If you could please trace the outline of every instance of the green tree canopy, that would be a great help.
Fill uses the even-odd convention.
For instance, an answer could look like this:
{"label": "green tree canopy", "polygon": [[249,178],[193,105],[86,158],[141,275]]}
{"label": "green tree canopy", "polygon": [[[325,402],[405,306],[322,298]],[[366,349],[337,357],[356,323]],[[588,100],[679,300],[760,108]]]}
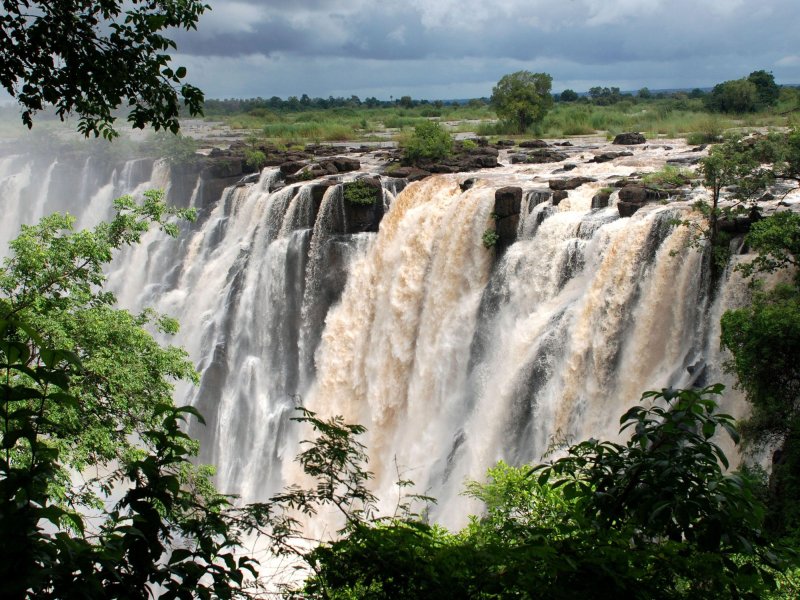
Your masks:
{"label": "green tree canopy", "polygon": [[508,122],[509,126],[518,133],[523,133],[535,124],[541,122],[547,112],[554,102],[551,93],[552,77],[547,73],[532,73],[528,71],[520,71],[503,76],[492,90],[491,104],[500,118]]}
{"label": "green tree canopy", "polygon": [[125,104],[129,109],[128,121],[136,128],[152,127],[177,132],[181,98],[191,114],[201,113],[203,94],[199,89],[184,82],[187,72],[184,67],[173,67],[168,52],[176,48],[175,43],[162,33],[173,28],[194,29],[200,16],[208,7],[200,0],[4,0],[0,23],[0,84],[23,108],[22,121],[31,128],[35,113],[51,105],[62,120],[73,112],[79,116],[78,130],[84,134],[110,138],[115,136],[113,109]]}
{"label": "green tree canopy", "polygon": [[759,103],[764,106],[770,106],[777,103],[780,93],[780,87],[776,84],[773,73],[762,70],[751,72],[747,79],[756,86]]}
{"label": "green tree canopy", "polygon": [[710,110],[719,112],[736,113],[754,112],[757,108],[759,103],[759,90],[755,83],[746,79],[739,79],[725,82],[715,85],[711,92],[705,99],[706,104]]}

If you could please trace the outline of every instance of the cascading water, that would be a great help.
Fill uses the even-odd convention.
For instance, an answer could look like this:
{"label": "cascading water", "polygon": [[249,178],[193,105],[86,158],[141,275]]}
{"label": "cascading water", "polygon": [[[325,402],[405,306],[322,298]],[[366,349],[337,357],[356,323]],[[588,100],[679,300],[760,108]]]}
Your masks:
{"label": "cascading water", "polygon": [[[341,185],[329,185],[324,193],[311,182],[280,186],[278,170],[265,170],[256,181],[229,187],[215,204],[201,203],[202,179],[180,188],[193,191],[180,203],[200,208],[200,218],[174,241],[154,233],[116,259],[108,278],[124,307],[151,306],[180,320],[183,330],[176,342],[187,348],[202,377],[198,387],[178,389],[178,401],[192,402],[206,417],[208,427],[191,426],[203,447],[201,459],[217,465],[219,488],[249,500],[263,500],[296,476],[297,431],[288,423],[297,402],[325,416],[340,414],[369,428],[366,440],[378,495],[394,505],[398,475],[416,481],[417,491],[439,498],[430,518],[457,527],[474,508],[460,496],[465,478],[478,478],[499,458],[516,463],[539,459],[554,439],[616,436],[618,416],[647,389],[687,384],[689,367],[703,358],[718,378],[718,314],[737,300],[742,283],[733,278],[710,303],[701,254],[690,247],[688,230],[671,224],[685,204],[650,205],[623,219],[615,207],[591,210],[592,197],[602,183],[590,183],[572,191],[555,207],[541,188],[524,190],[516,241],[499,258],[482,244],[484,231],[493,227],[496,189],[502,185],[546,178],[550,171],[537,171],[508,168],[503,175],[477,173],[475,185],[462,192],[463,176],[434,176],[400,190],[392,179],[384,179],[383,201],[387,210],[377,233],[348,233],[346,204]],[[68,179],[61,161],[42,165],[14,155],[0,159],[0,187],[8,201],[2,233],[5,243],[20,222],[30,222],[53,210],[73,209],[80,225],[91,225],[105,217],[113,196],[172,185],[167,163],[140,160],[100,171],[89,158]],[[620,162],[602,167],[612,174],[628,175],[641,164]],[[73,194],[86,199],[77,207],[58,200]],[[586,173],[597,176],[601,167],[587,164]],[[735,396],[728,411],[742,411]]]}

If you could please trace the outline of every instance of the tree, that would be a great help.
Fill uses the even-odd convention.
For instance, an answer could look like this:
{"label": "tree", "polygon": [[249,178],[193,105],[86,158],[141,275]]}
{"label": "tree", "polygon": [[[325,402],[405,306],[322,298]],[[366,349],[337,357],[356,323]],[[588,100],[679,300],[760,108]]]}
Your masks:
{"label": "tree", "polygon": [[161,33],[172,28],[194,29],[200,16],[208,7],[199,0],[130,0],[60,0],[56,2],[41,0],[4,0],[4,12],[0,17],[0,85],[23,106],[22,122],[30,128],[35,114],[48,106],[54,106],[56,113],[62,120],[73,112],[79,116],[78,130],[84,134],[111,138],[117,135],[112,111],[123,103],[130,109],[128,120],[136,128],[152,127],[178,132],[179,96],[192,115],[201,113],[203,94],[199,89],[183,81],[188,73],[184,67],[173,68],[168,52],[177,46]]}
{"label": "tree", "polygon": [[545,73],[532,73],[528,71],[519,71],[514,73],[503,76],[492,90],[491,103],[498,116],[507,122],[512,130],[522,134],[535,124],[540,123],[553,103],[551,92],[552,77]]}
{"label": "tree", "polygon": [[792,282],[765,289],[760,281],[753,282],[757,290],[750,304],[724,313],[721,322],[721,344],[731,352],[732,358],[725,365],[726,370],[736,375],[738,387],[743,390],[751,406],[751,413],[743,425],[743,434],[748,444],[757,448],[776,447],[770,480],[768,527],[779,535],[794,535],[796,541],[800,536],[800,447],[800,370],[796,358],[800,352],[800,224],[800,215],[782,210],[754,224],[746,240],[757,257],[739,268],[747,277],[786,270],[794,275]]}
{"label": "tree", "polygon": [[718,112],[737,113],[753,112],[758,108],[759,96],[758,89],[754,83],[746,79],[739,79],[717,84],[705,99],[706,104],[710,110]]}
{"label": "tree", "polygon": [[746,79],[755,85],[758,97],[759,104],[763,106],[771,106],[777,103],[780,93],[780,87],[776,84],[773,73],[762,70],[752,72]]}
{"label": "tree", "polygon": [[190,212],[167,209],[161,192],[149,192],[141,205],[126,197],[116,200],[117,217],[91,231],[72,232],[73,218],[55,213],[34,226],[24,226],[0,272],[0,523],[0,573],[6,598],[118,597],[147,599],[154,588],[163,590],[164,597],[230,598],[240,594],[245,575],[253,577],[251,558],[236,555],[240,532],[226,502],[209,483],[210,470],[190,463],[198,445],[181,430],[180,423],[188,414],[200,418],[194,409],[173,406],[173,380],[194,380],[196,375],[184,351],[158,345],[146,327],[174,334],[176,323],[147,310],[137,315],[113,307],[116,299],[104,289],[104,269],[116,250],[137,242],[154,223],[173,236],[177,231],[171,215],[191,216]]}
{"label": "tree", "polygon": [[577,100],[579,96],[574,90],[566,89],[560,93],[560,101],[565,102],[569,102]]}

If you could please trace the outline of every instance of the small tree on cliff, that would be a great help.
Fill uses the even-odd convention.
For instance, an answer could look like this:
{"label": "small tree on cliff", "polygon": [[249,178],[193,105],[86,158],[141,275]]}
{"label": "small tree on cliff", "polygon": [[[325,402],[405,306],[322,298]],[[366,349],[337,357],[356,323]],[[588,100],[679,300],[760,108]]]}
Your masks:
{"label": "small tree on cliff", "polygon": [[510,129],[518,133],[524,133],[533,125],[541,122],[546,113],[553,104],[553,99],[551,93],[552,77],[545,73],[532,73],[528,71],[519,71],[514,73],[503,76],[493,89],[491,104],[500,118],[508,123]]}

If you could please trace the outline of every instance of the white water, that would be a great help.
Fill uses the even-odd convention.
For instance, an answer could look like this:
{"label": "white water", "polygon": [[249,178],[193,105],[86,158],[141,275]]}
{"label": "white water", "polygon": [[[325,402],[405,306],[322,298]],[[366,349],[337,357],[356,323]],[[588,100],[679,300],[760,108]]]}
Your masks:
{"label": "white water", "polygon": [[[383,196],[389,207],[377,234],[336,235],[331,227],[344,202],[339,186],[327,190],[316,216],[310,186],[297,184],[274,191],[277,173],[266,169],[257,183],[231,188],[175,241],[153,234],[117,261],[108,275],[123,307],[151,306],[178,318],[184,328],[177,342],[187,348],[203,377],[198,388],[180,388],[178,400],[193,403],[206,417],[208,428],[192,427],[203,443],[202,459],[217,464],[219,488],[249,500],[264,499],[296,476],[297,431],[288,422],[298,401],[324,416],[340,414],[369,428],[366,439],[377,490],[389,511],[395,503],[397,476],[417,482],[417,491],[439,498],[431,518],[451,526],[462,525],[472,507],[459,495],[467,478],[478,478],[500,458],[516,463],[539,459],[554,438],[615,437],[620,416],[644,390],[688,383],[687,367],[703,358],[718,377],[718,319],[723,309],[740,301],[742,282],[725,283],[713,306],[709,306],[700,253],[687,247],[687,230],[669,225],[679,207],[652,205],[623,220],[614,208],[590,211],[591,197],[604,182],[582,185],[556,207],[527,192],[518,239],[499,261],[482,244],[482,232],[491,227],[495,188],[509,183],[542,185],[553,165],[431,178]],[[37,166],[19,157],[0,159],[0,187],[8,200],[2,240],[12,237],[10,222],[28,222],[67,203],[54,202],[58,165]],[[110,199],[121,193],[171,185],[166,164],[157,163],[146,182],[130,180],[135,165],[125,163],[103,178],[95,175],[88,159],[73,183],[89,201],[73,209],[82,224],[92,225],[105,216]],[[582,165],[568,175],[629,174],[637,168],[654,168],[666,153],[652,149],[641,164],[627,159],[604,165]],[[740,414],[742,402],[732,393],[725,409]],[[480,180],[464,193],[458,184],[469,175]],[[184,204],[196,202],[200,181]]]}

